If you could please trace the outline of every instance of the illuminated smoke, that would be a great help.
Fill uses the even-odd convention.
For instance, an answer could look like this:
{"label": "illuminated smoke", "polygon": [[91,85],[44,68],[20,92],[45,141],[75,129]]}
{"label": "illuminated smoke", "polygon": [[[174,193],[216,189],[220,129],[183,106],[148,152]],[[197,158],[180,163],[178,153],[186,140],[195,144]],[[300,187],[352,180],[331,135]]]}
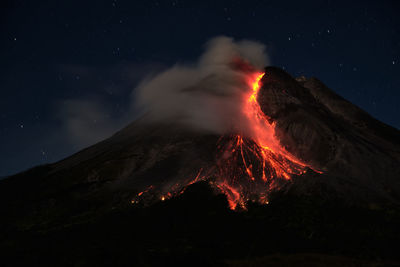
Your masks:
{"label": "illuminated smoke", "polygon": [[247,92],[248,74],[253,72],[262,70],[268,63],[264,45],[260,43],[246,40],[240,41],[235,41],[231,38],[225,37],[217,37],[207,43],[205,51],[195,64],[177,65],[141,83],[135,91],[135,100],[136,106],[147,112],[149,120],[153,122],[172,122],[181,124],[191,128],[221,134],[237,132],[245,132],[247,128],[247,121],[240,107],[240,102],[243,98],[243,94]]}

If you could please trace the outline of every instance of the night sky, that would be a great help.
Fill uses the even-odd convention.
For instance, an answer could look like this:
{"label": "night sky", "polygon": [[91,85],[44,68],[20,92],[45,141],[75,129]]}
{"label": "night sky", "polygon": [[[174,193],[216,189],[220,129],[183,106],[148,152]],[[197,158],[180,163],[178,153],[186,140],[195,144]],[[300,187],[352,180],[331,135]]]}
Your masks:
{"label": "night sky", "polygon": [[283,67],[294,76],[317,77],[339,94],[362,108],[378,119],[400,129],[400,25],[398,1],[196,1],[149,1],[64,1],[2,1],[0,20],[1,33],[0,68],[0,176],[6,176],[37,165],[57,161],[83,148],[107,137],[134,119],[125,117],[130,107],[132,91],[142,79],[177,63],[193,62],[200,55],[206,42],[212,37],[224,35],[239,39],[250,39],[266,44],[272,65]]}

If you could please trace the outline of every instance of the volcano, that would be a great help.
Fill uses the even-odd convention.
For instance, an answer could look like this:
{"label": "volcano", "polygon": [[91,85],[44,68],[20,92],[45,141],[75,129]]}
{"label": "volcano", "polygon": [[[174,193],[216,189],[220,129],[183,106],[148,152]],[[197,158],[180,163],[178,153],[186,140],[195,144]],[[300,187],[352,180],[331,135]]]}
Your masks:
{"label": "volcano", "polygon": [[1,251],[7,252],[10,264],[27,263],[66,265],[121,265],[134,262],[139,265],[167,263],[234,265],[271,264],[275,261],[297,263],[306,257],[308,262],[325,262],[349,264],[390,264],[398,260],[399,250],[389,242],[399,242],[400,194],[400,132],[376,119],[332,91],[316,78],[293,77],[280,68],[268,67],[262,72],[249,72],[247,84],[249,89],[243,96],[243,111],[251,123],[248,133],[239,132],[221,135],[196,130],[169,122],[150,123],[145,115],[107,139],[56,163],[36,167],[0,181],[0,203],[2,214]]}

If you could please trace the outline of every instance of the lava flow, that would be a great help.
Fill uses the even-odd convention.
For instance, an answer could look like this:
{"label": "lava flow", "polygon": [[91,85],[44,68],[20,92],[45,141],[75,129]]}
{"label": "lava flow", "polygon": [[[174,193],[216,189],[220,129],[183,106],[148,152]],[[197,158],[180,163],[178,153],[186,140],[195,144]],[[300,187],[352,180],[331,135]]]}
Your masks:
{"label": "lava flow", "polygon": [[[250,92],[244,95],[242,103],[242,109],[249,125],[246,134],[242,133],[221,137],[218,146],[218,152],[216,156],[216,166],[207,170],[201,169],[197,174],[196,178],[182,184],[176,184],[169,188],[161,195],[160,199],[164,200],[178,194],[182,193],[189,185],[201,180],[206,180],[218,191],[226,195],[230,208],[234,210],[238,208],[245,209],[247,201],[255,201],[263,204],[267,204],[269,195],[272,190],[278,189],[295,175],[300,175],[305,173],[310,167],[284,149],[275,135],[275,127],[274,123],[270,123],[267,116],[263,113],[257,99],[261,81],[266,73],[257,73],[250,75],[248,83]],[[140,192],[137,197],[140,197],[144,192]]]}
{"label": "lava flow", "polygon": [[268,196],[271,190],[277,189],[288,180],[290,180],[292,174],[300,175],[306,172],[308,166],[296,158],[284,149],[275,135],[275,131],[274,124],[269,123],[267,116],[263,113],[257,99],[258,92],[260,88],[260,82],[266,73],[256,73],[251,78],[249,82],[252,90],[249,94],[245,96],[243,103],[243,111],[249,122],[249,128],[250,136],[246,136],[239,134],[232,136],[229,141],[222,146],[222,153],[218,162],[218,170],[219,174],[213,184],[226,195],[231,209],[236,209],[238,205],[245,210],[247,201],[252,201],[268,204]]}

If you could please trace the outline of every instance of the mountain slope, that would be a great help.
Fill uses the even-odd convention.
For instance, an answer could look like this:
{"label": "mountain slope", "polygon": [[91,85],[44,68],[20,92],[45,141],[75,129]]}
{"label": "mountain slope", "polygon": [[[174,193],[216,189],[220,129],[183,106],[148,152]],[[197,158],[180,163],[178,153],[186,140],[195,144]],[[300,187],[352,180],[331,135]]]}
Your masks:
{"label": "mountain slope", "polygon": [[[267,68],[268,77],[263,81],[263,90],[260,91],[259,100],[264,113],[270,117],[276,124],[278,137],[288,150],[315,167],[324,171],[324,176],[330,176],[334,178],[316,178],[325,181],[327,187],[346,197],[351,198],[356,203],[369,198],[386,198],[395,201],[399,201],[400,183],[400,170],[399,166],[400,158],[400,135],[399,131],[376,120],[359,108],[337,95],[315,78],[307,79],[301,78],[297,81],[283,71],[276,68]],[[308,179],[302,179],[301,183],[315,182]],[[298,186],[307,187],[304,184]]]}

